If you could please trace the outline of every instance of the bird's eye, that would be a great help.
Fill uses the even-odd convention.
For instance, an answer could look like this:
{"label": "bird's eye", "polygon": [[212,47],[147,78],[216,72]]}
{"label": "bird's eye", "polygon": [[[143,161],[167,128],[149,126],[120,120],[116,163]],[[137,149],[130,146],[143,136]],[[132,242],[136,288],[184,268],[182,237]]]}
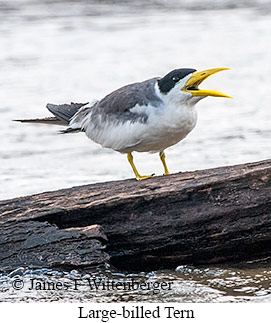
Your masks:
{"label": "bird's eye", "polygon": [[171,79],[175,82],[178,82],[179,80],[179,78],[178,77],[174,77]]}

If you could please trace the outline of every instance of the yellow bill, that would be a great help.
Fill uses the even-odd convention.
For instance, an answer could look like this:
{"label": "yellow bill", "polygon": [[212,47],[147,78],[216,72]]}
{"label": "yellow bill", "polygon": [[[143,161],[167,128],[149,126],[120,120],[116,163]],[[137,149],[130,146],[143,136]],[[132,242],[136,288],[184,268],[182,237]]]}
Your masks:
{"label": "yellow bill", "polygon": [[213,69],[209,69],[201,71],[194,72],[190,79],[188,80],[182,90],[182,91],[190,93],[194,96],[206,96],[223,97],[232,98],[232,97],[225,94],[224,93],[212,90],[202,90],[197,87],[206,79],[210,76],[221,71],[225,70],[229,70],[229,68],[211,68]]}

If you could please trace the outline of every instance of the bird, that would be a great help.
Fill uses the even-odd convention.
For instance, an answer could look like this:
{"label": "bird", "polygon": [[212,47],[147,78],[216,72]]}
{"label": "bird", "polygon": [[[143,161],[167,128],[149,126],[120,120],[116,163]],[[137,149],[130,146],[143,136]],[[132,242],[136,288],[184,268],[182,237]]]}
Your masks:
{"label": "bird", "polygon": [[143,180],[151,178],[154,174],[150,175],[140,175],[134,163],[133,152],[145,152],[158,153],[164,169],[164,175],[170,175],[166,162],[165,149],[176,144],[185,138],[195,127],[197,120],[197,112],[195,106],[199,101],[208,96],[231,98],[230,96],[218,91],[199,89],[199,85],[210,76],[221,71],[230,69],[221,67],[208,69],[201,71],[191,68],[179,68],[171,71],[162,77],[154,77],[141,82],[129,84],[114,91],[100,100],[85,103],[55,104],[48,103],[45,107],[55,116],[38,119],[20,119],[15,121],[35,123],[66,125],[66,129],[60,132],[65,133],[85,132],[87,137],[104,148],[108,148],[126,155],[137,180]]}

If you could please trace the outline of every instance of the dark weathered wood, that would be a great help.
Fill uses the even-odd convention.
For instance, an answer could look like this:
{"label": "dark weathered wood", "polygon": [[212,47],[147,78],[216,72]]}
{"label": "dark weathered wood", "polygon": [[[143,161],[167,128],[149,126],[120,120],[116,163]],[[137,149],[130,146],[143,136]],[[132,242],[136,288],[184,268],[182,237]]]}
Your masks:
{"label": "dark weathered wood", "polygon": [[[141,182],[130,180],[93,184],[34,195],[0,202],[0,266],[8,268],[30,264],[45,266],[43,262],[36,259],[39,254],[49,263],[55,266],[60,265],[85,266],[106,262],[108,254],[113,265],[126,269],[143,270],[162,268],[170,268],[182,264],[204,264],[252,260],[271,256],[271,159],[261,162],[157,177]],[[95,234],[86,234],[92,225],[100,225],[104,233],[97,230]],[[106,244],[106,249],[102,251],[101,246]],[[27,255],[20,258],[19,254]]]}
{"label": "dark weathered wood", "polygon": [[98,225],[89,226],[84,228],[59,229],[56,225],[49,224],[48,222],[26,221],[22,221],[14,222],[10,221],[1,225],[0,248],[0,257],[1,265],[0,269],[8,271],[20,266],[37,267],[63,267],[67,268],[82,267],[86,267],[90,268],[102,264],[106,263],[109,259],[108,255],[104,252],[101,240],[105,240],[105,236]]}

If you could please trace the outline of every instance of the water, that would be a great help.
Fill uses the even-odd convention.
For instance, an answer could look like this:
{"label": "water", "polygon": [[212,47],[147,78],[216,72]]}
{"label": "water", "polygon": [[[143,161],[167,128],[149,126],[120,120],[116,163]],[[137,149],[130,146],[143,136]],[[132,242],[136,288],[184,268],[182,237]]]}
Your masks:
{"label": "water", "polygon": [[[233,96],[234,100],[215,98],[207,98],[198,104],[198,123],[195,129],[184,141],[167,150],[169,169],[173,172],[206,168],[255,161],[270,158],[271,120],[270,98],[271,52],[270,43],[271,21],[270,17],[271,9],[270,2],[262,0],[256,1],[177,1],[130,1],[75,1],[1,0],[0,5],[0,90],[1,141],[0,150],[1,169],[0,176],[0,199],[4,199],[76,185],[129,178],[133,175],[125,157],[115,152],[103,149],[86,138],[84,134],[58,135],[59,127],[37,126],[13,123],[12,119],[50,116],[45,107],[47,102],[60,103],[73,101],[84,102],[100,97],[125,84],[165,74],[172,69],[180,67],[191,67],[199,70],[214,67],[231,67],[231,71],[219,74],[207,80],[202,87],[218,90]],[[122,299],[153,301],[270,301],[270,269],[257,265],[244,268],[202,268],[184,267],[174,271],[153,273],[158,280],[172,280],[176,282],[172,291],[158,295],[134,293],[128,295],[111,293],[91,297],[96,301]],[[24,290],[16,293],[10,286],[10,279],[6,274],[2,274],[0,283],[8,289],[0,294],[2,298],[15,301],[26,300],[88,299],[89,292],[65,294],[31,293]],[[140,172],[162,174],[162,167],[157,155],[135,154],[136,163]],[[29,274],[26,268],[22,278],[29,284]],[[143,273],[147,280],[150,273]],[[112,275],[112,270],[104,275]]]}
{"label": "water", "polygon": [[[35,301],[42,302],[46,301],[81,302],[170,302],[271,302],[271,268],[228,268],[219,267],[207,268],[197,268],[190,266],[180,266],[174,271],[164,271],[145,273],[119,273],[109,269],[102,272],[80,273],[75,270],[68,272],[63,272],[44,268],[36,270],[23,268],[19,268],[8,275],[0,275],[0,296],[3,300],[11,302],[27,301],[31,302]],[[134,281],[134,289],[127,287],[120,291],[114,290],[112,283],[120,284]],[[19,290],[14,289],[14,281],[24,282],[24,286]],[[136,283],[146,283],[149,288],[136,288]],[[101,285],[95,290],[94,280]],[[58,288],[55,287],[58,282]]]}

